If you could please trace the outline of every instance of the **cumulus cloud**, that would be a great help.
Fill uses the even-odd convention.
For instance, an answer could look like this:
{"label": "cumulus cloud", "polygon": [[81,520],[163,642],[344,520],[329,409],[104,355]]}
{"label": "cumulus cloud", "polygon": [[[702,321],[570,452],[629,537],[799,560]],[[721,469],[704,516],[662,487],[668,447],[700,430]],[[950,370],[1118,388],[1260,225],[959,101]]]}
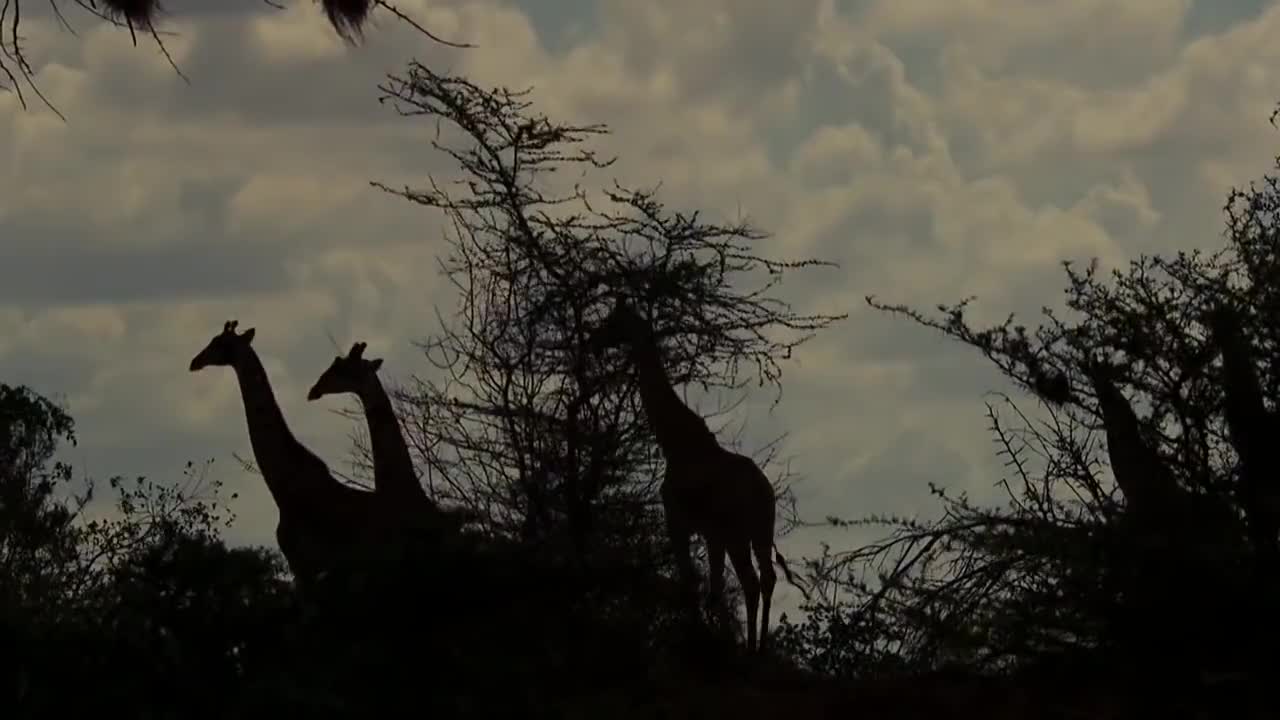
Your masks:
{"label": "cumulus cloud", "polygon": [[[784,403],[768,413],[769,397],[751,398],[747,447],[787,431],[803,514],[928,511],[927,481],[987,494],[999,471],[982,419],[981,392],[1003,385],[982,361],[928,331],[864,309],[867,293],[927,308],[977,293],[979,318],[1031,313],[1060,297],[1062,258],[1119,265],[1138,253],[1218,244],[1222,195],[1266,170],[1277,138],[1265,121],[1280,92],[1279,6],[1256,12],[1243,4],[1104,0],[1051,4],[1029,0],[730,2],[417,0],[397,4],[443,36],[479,45],[465,52],[431,45],[384,14],[358,48],[338,42],[313,2],[296,2],[283,12],[255,2],[177,4],[164,42],[192,84],[184,84],[153,46],[80,21],[78,39],[57,31],[50,17],[33,16],[24,30],[39,54],[37,79],[70,122],[0,94],[0,367],[4,379],[67,398],[85,439],[75,456],[95,472],[176,478],[185,460],[217,456],[220,476],[242,494],[236,538],[270,543],[275,514],[259,481],[238,471],[229,454],[250,455],[235,381],[225,372],[188,373],[187,362],[229,318],[252,327],[286,416],[300,437],[336,468],[345,469],[351,425],[302,395],[339,346],[367,340],[395,379],[425,369],[411,343],[433,330],[432,304],[450,302],[434,268],[443,225],[437,214],[369,187],[368,180],[411,185],[451,170],[428,146],[433,128],[375,103],[377,82],[413,58],[489,85],[533,86],[535,108],[565,122],[608,123],[615,133],[599,145],[621,161],[596,181],[654,185],[673,207],[748,218],[773,234],[764,252],[837,259],[843,268],[799,277],[785,292],[803,310],[852,313],[848,321],[804,348],[786,369]],[[790,555],[850,540],[811,532],[781,542]]]}

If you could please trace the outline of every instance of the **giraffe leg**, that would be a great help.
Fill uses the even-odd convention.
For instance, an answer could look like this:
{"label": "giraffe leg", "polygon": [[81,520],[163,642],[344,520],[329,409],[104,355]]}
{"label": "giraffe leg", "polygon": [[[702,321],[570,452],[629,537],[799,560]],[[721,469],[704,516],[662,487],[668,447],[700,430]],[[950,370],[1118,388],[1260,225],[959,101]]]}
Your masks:
{"label": "giraffe leg", "polygon": [[668,533],[674,555],[677,568],[677,577],[686,610],[696,616],[698,611],[697,592],[697,577],[694,571],[691,555],[690,536],[682,530],[669,524]]}
{"label": "giraffe leg", "polygon": [[674,554],[681,591],[688,612],[696,618],[698,614],[697,591],[697,578],[692,562],[690,542],[692,532],[675,494],[673,484],[668,480],[663,483],[660,491],[665,514],[668,537]]}
{"label": "giraffe leg", "polygon": [[776,573],[773,568],[770,552],[772,548],[772,539],[770,538],[763,542],[757,541],[752,544],[756,560],[759,567],[761,604],[760,632],[759,637],[759,649],[763,650],[767,642],[771,604],[771,596],[776,583]]}
{"label": "giraffe leg", "polygon": [[755,570],[752,565],[750,547],[748,543],[731,543],[728,548],[729,558],[733,565],[745,598],[747,621],[747,648],[750,653],[756,649],[756,613],[760,594],[759,579]]}
{"label": "giraffe leg", "polygon": [[725,545],[721,542],[706,541],[707,548],[709,569],[709,601],[712,612],[718,622],[725,621],[723,600],[724,590],[724,577],[726,550]]}
{"label": "giraffe leg", "polygon": [[295,524],[282,520],[278,523],[276,533],[277,543],[286,562],[286,565],[294,577],[295,586],[303,593],[309,593],[313,591],[318,572],[313,559],[309,556],[307,543]]}

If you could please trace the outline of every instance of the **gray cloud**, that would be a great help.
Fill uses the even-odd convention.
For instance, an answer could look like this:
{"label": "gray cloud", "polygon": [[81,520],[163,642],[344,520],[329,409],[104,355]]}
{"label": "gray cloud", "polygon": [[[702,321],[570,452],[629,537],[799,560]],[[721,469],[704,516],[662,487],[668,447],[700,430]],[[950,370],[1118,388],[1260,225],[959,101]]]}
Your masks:
{"label": "gray cloud", "polygon": [[130,245],[105,243],[100,240],[103,229],[90,226],[83,219],[32,215],[6,224],[7,241],[4,264],[0,266],[0,302],[24,307],[94,303],[120,304],[252,295],[280,287],[286,281],[284,264],[289,252],[285,246],[264,247],[249,240],[230,238],[218,230],[222,216],[216,196],[194,189],[181,192],[186,216],[206,223],[197,237],[161,238],[159,244]]}

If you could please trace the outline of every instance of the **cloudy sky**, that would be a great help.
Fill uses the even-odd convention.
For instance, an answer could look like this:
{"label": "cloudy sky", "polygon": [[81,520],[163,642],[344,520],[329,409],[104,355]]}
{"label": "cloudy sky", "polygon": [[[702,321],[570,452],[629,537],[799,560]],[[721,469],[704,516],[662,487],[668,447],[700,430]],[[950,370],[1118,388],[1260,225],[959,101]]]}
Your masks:
{"label": "cloudy sky", "polygon": [[[26,46],[42,89],[70,121],[37,105],[23,112],[12,93],[0,98],[0,379],[64,399],[80,425],[81,444],[66,455],[83,473],[177,479],[186,461],[214,457],[217,476],[239,493],[234,541],[272,544],[276,513],[258,479],[239,473],[230,454],[250,455],[238,391],[230,371],[187,372],[187,363],[229,317],[257,328],[256,346],[294,431],[337,470],[347,469],[352,425],[334,413],[342,401],[305,402],[305,391],[341,346],[363,339],[393,380],[425,369],[413,343],[434,330],[432,304],[450,301],[434,269],[441,218],[367,185],[370,179],[400,186],[449,169],[426,145],[431,127],[378,105],[376,84],[414,58],[489,85],[534,86],[537,109],[565,122],[610,124],[613,134],[596,147],[621,159],[601,180],[654,185],[670,205],[728,219],[741,212],[774,236],[760,248],[766,255],[827,257],[842,267],[796,275],[782,290],[801,310],[851,314],[787,363],[783,403],[770,415],[763,394],[747,416],[749,448],[785,430],[802,514],[929,513],[928,481],[988,497],[1001,472],[984,421],[983,395],[1007,387],[975,354],[911,324],[870,312],[861,299],[868,294],[925,308],[977,294],[979,316],[995,319],[1062,300],[1062,258],[1119,265],[1141,253],[1219,247],[1224,193],[1267,172],[1280,136],[1266,121],[1280,93],[1280,7],[1259,1],[1155,0],[788,0],[528,0],[521,2],[400,0],[399,7],[443,36],[479,46],[463,52],[429,45],[383,12],[357,49],[340,44],[311,0],[295,0],[282,12],[255,0],[172,1],[166,43],[191,84],[184,84],[151,44],[72,13],[79,37],[58,29],[34,2],[24,15]],[[817,540],[848,546],[850,536],[809,532],[779,541],[787,554],[813,553]],[[796,592],[780,585],[780,607],[794,606]]]}

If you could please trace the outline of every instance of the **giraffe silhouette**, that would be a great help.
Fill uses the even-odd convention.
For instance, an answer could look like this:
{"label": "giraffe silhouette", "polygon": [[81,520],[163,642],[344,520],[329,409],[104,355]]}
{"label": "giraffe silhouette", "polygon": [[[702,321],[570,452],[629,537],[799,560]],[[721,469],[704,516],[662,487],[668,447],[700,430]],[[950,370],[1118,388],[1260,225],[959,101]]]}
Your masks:
{"label": "giraffe silhouette", "polygon": [[1129,511],[1152,523],[1165,516],[1176,502],[1178,488],[1170,469],[1151,445],[1143,438],[1139,421],[1130,403],[1122,393],[1116,383],[1116,368],[1098,358],[1090,358],[1084,365],[1085,373],[1094,388],[1107,442],[1108,453],[1116,482],[1126,500]]}
{"label": "giraffe silhouette", "polygon": [[389,516],[395,518],[406,526],[456,530],[465,522],[465,516],[445,513],[427,496],[420,483],[394,407],[377,374],[383,363],[381,358],[367,359],[362,356],[368,344],[357,341],[345,357],[337,356],[311,387],[307,396],[309,402],[330,395],[351,393],[360,399],[368,426],[373,462],[375,492]]}
{"label": "giraffe silhouette", "polygon": [[372,538],[379,526],[374,494],[346,486],[335,479],[324,462],[293,435],[278,404],[261,361],[251,344],[255,334],[254,327],[237,334],[237,321],[232,320],[191,360],[190,371],[195,372],[211,366],[231,367],[238,381],[244,406],[249,437],[255,460],[279,513],[276,535],[278,544],[300,587],[306,589],[324,575],[338,568],[351,558],[350,552]]}
{"label": "giraffe silhouette", "polygon": [[1118,387],[1119,368],[1097,357],[1086,360],[1082,368],[1093,387],[1107,442],[1107,450],[1114,478],[1126,501],[1126,510],[1135,522],[1150,530],[1158,529],[1162,532],[1176,532],[1185,538],[1188,534],[1186,523],[1191,523],[1209,535],[1229,536],[1239,531],[1234,512],[1222,499],[1215,496],[1194,496],[1179,484],[1170,466],[1144,434],[1141,423],[1131,404]]}
{"label": "giraffe silhouette", "polygon": [[[682,583],[688,593],[696,584],[690,553],[690,538],[694,533],[703,536],[708,550],[710,596],[718,606],[723,589],[725,554],[730,558],[744,595],[747,613],[747,650],[763,649],[767,638],[771,597],[777,579],[770,560],[776,559],[790,582],[795,583],[773,540],[777,500],[771,483],[752,459],[722,447],[703,419],[680,400],[663,365],[662,352],[652,327],[623,299],[618,299],[609,315],[592,334],[588,344],[597,351],[609,346],[623,345],[637,376],[640,397],[648,422],[667,464],[660,492],[670,541],[674,547]],[[760,609],[758,645],[755,617]],[[759,574],[752,565],[752,553],[759,567]]]}
{"label": "giraffe silhouette", "polygon": [[[1083,368],[1096,394],[1113,476],[1126,501],[1124,511],[1107,530],[1118,542],[1109,549],[1111,560],[1100,581],[1120,602],[1111,608],[1112,631],[1122,640],[1120,651],[1136,651],[1163,669],[1149,674],[1167,679],[1198,657],[1220,656],[1225,647],[1216,626],[1196,623],[1175,633],[1169,630],[1184,623],[1184,617],[1219,615],[1224,588],[1234,587],[1230,573],[1222,574],[1221,558],[1238,554],[1241,529],[1236,513],[1220,495],[1193,493],[1179,484],[1172,468],[1149,438],[1131,404],[1118,387],[1121,369],[1099,358],[1089,358]],[[1184,578],[1191,573],[1202,580],[1188,585]]]}
{"label": "giraffe silhouette", "polygon": [[1265,574],[1273,574],[1280,559],[1280,486],[1277,479],[1280,461],[1273,444],[1280,422],[1276,414],[1267,410],[1263,402],[1264,395],[1255,365],[1253,347],[1244,333],[1240,312],[1225,304],[1217,304],[1207,314],[1206,321],[1214,347],[1222,354],[1222,375],[1224,395],[1224,413],[1233,446],[1240,461],[1241,475],[1240,489],[1248,523],[1250,538],[1256,549]]}

